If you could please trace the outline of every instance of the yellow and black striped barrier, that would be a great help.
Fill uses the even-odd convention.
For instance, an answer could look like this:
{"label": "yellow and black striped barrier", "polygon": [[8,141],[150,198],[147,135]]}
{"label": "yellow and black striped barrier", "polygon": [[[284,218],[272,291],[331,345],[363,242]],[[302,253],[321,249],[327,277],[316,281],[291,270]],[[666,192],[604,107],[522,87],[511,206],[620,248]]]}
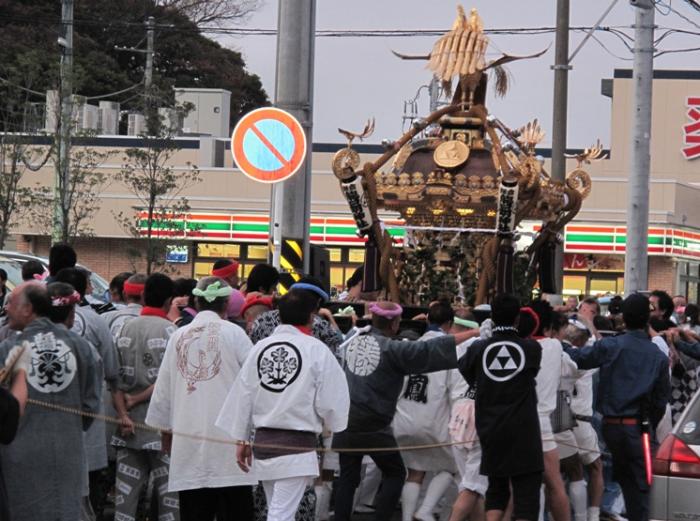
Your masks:
{"label": "yellow and black striped barrier", "polygon": [[[279,294],[285,294],[293,284],[301,279],[303,275],[304,258],[303,255],[303,241],[298,239],[282,239],[280,258],[280,273]],[[274,245],[270,241],[269,246],[271,253],[274,252]]]}

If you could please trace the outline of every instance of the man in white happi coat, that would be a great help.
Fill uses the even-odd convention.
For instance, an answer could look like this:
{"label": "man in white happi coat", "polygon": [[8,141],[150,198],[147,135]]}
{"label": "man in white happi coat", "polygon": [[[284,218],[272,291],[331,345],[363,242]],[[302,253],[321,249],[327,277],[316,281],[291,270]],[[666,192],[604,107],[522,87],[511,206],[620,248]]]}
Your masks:
{"label": "man in white happi coat", "polygon": [[117,464],[115,510],[115,521],[134,521],[140,495],[152,476],[158,508],[159,521],[177,521],[179,517],[179,502],[176,494],[167,492],[169,457],[163,450],[159,433],[136,428],[135,424],[144,422],[151,397],[168,340],[177,327],[167,319],[167,312],[170,308],[174,287],[173,281],[165,275],[156,272],[148,277],[144,290],[144,306],[139,317],[132,319],[123,327],[117,340],[120,362],[119,390],[115,399],[115,406],[121,423],[111,442],[117,449]]}
{"label": "man in white happi coat", "polygon": [[[402,455],[408,474],[403,487],[401,499],[403,521],[411,521],[415,519],[420,521],[433,520],[433,510],[454,479],[457,470],[451,448],[448,427],[453,400],[466,391],[466,382],[456,369],[421,374],[411,374],[407,376],[398,402],[393,424],[394,435],[399,446],[445,444],[445,446],[429,449],[405,451]],[[453,326],[454,311],[448,302],[439,301],[430,305],[428,313],[428,331],[418,340],[427,340],[448,334]],[[426,472],[436,473],[428,486],[420,508],[416,509],[422,485]]]}
{"label": "man in white happi coat", "polygon": [[[318,458],[315,450],[319,434],[323,431],[337,432],[346,429],[349,406],[349,396],[347,383],[342,370],[334,356],[323,343],[311,336],[311,328],[317,300],[306,291],[292,289],[279,301],[279,313],[282,322],[271,336],[257,343],[245,362],[217,420],[217,425],[235,439],[241,442],[237,450],[237,464],[246,472],[253,469],[263,484],[268,506],[267,521],[291,521],[306,488],[319,474]],[[253,428],[256,432],[252,450],[248,442]]]}
{"label": "man in white happi coat", "polygon": [[[163,443],[166,447],[171,441],[168,491],[179,493],[181,521],[250,521],[254,519],[252,486],[258,482],[254,473],[244,473],[226,453],[233,450],[234,440],[222,435],[215,423],[224,401],[253,346],[243,329],[225,319],[230,295],[233,289],[219,277],[204,277],[193,291],[198,313],[190,324],[175,331],[169,340],[146,417],[146,424],[163,429]],[[208,439],[229,439],[229,445],[209,441]],[[179,433],[202,437],[182,437]]]}
{"label": "man in white happi coat", "polygon": [[552,326],[555,312],[547,301],[535,301],[530,306],[537,316],[538,324],[534,337],[540,344],[542,348],[542,356],[540,370],[536,377],[537,406],[543,445],[545,497],[553,521],[571,521],[571,512],[569,500],[560,471],[559,455],[551,421],[551,415],[556,409],[558,391],[561,387],[562,376],[570,378],[577,373],[578,367],[563,350],[561,342],[557,339],[552,337]]}

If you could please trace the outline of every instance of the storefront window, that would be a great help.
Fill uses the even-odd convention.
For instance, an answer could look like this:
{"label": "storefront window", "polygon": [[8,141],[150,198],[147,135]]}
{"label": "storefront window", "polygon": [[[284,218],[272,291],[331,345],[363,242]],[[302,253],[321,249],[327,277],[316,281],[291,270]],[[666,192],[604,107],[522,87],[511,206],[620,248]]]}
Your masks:
{"label": "storefront window", "polygon": [[586,294],[586,275],[564,275],[564,288],[563,293],[566,295],[571,295],[578,296]]}
{"label": "storefront window", "polygon": [[253,260],[259,260],[266,261],[268,257],[268,247],[265,245],[248,245],[247,250],[247,254],[246,258]]}
{"label": "storefront window", "polygon": [[355,263],[360,264],[364,262],[365,249],[351,248],[348,252],[348,263]]}
{"label": "storefront window", "polygon": [[214,243],[197,243],[197,257],[220,258],[233,258],[238,259],[240,256],[240,245],[236,244]]}
{"label": "storefront window", "polygon": [[213,267],[213,262],[202,261],[194,262],[194,278],[199,279],[203,277],[209,276]]}
{"label": "storefront window", "polygon": [[590,283],[590,287],[589,294],[593,296],[604,294],[618,294],[617,282],[617,278],[609,279],[611,278],[600,278],[592,277]]}
{"label": "storefront window", "polygon": [[329,258],[331,262],[342,262],[342,250],[339,248],[326,248],[329,253]]}
{"label": "storefront window", "polygon": [[330,283],[332,287],[336,287],[340,291],[344,290],[346,280],[345,273],[345,268],[341,266],[337,267],[331,267],[330,272]]}

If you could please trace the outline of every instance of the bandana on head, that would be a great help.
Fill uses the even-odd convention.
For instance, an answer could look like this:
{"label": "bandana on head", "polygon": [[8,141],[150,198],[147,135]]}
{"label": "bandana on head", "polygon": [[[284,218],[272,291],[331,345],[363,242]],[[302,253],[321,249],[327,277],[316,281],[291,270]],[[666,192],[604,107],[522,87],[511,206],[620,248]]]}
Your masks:
{"label": "bandana on head", "polygon": [[535,323],[533,330],[531,334],[533,335],[539,330],[540,326],[540,321],[539,317],[535,311],[531,307],[528,306],[520,308],[520,313],[524,313],[530,315],[533,319]]}
{"label": "bandana on head", "polygon": [[56,296],[51,298],[51,303],[52,307],[65,307],[73,305],[81,301],[80,295],[77,291],[73,291],[73,293],[67,296]]}
{"label": "bandana on head", "polygon": [[454,317],[454,322],[455,324],[466,328],[473,329],[477,329],[479,328],[479,324],[477,322],[465,319],[458,317]]}
{"label": "bandana on head", "polygon": [[143,294],[145,288],[145,284],[139,283],[131,283],[127,281],[123,284],[123,291],[124,295],[139,296]]}
{"label": "bandana on head", "polygon": [[377,304],[379,303],[374,303],[369,307],[369,311],[373,314],[388,319],[393,319],[401,316],[403,312],[403,308],[398,304],[393,304],[395,308],[389,309],[384,309]]}
{"label": "bandana on head", "polygon": [[590,334],[590,332],[587,326],[582,322],[576,319],[571,318],[573,319],[569,319],[568,323],[572,325],[581,331],[585,331]]}
{"label": "bandana on head", "polygon": [[313,284],[306,283],[302,282],[295,282],[289,289],[297,289],[310,291],[316,293],[325,303],[330,299],[328,294],[324,290]]}
{"label": "bandana on head", "polygon": [[269,309],[273,309],[273,299],[271,296],[251,295],[246,298],[245,303],[240,313],[243,316],[249,308],[258,305],[267,307]]}
{"label": "bandana on head", "polygon": [[212,302],[218,298],[227,297],[232,294],[233,290],[230,286],[221,286],[221,281],[215,281],[207,286],[205,290],[202,290],[198,288],[193,289],[192,293],[196,296],[203,298],[208,302]]}
{"label": "bandana on head", "polygon": [[39,282],[45,282],[48,277],[50,273],[46,268],[42,274],[35,274],[33,275],[33,279]]}
{"label": "bandana on head", "polygon": [[221,268],[212,270],[211,274],[221,278],[225,278],[237,274],[239,265],[239,263],[235,261],[232,261],[232,264],[225,266]]}

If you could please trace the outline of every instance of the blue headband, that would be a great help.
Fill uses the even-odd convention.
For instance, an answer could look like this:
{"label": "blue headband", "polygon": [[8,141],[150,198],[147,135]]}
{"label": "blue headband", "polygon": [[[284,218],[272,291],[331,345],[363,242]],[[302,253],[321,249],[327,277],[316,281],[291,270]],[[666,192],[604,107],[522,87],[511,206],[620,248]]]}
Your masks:
{"label": "blue headband", "polygon": [[315,293],[326,302],[330,300],[329,296],[324,290],[313,284],[301,282],[296,282],[290,287],[290,291],[292,289],[307,290]]}

